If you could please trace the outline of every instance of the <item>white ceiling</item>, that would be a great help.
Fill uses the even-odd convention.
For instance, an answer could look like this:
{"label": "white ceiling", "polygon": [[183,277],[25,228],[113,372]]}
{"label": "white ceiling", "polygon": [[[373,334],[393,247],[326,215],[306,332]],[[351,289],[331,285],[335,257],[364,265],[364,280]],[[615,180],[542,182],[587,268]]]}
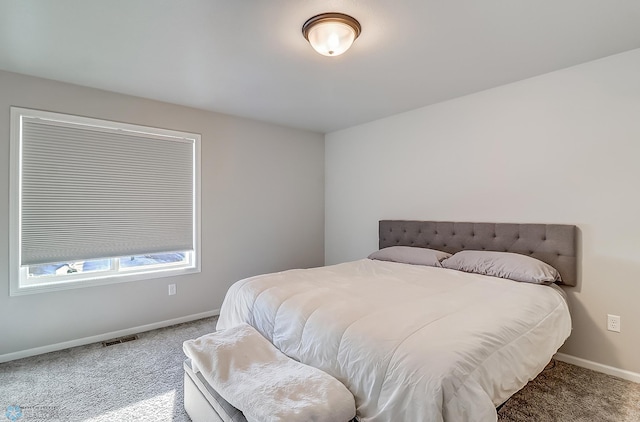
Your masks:
{"label": "white ceiling", "polygon": [[[640,47],[640,0],[237,0],[1,0],[0,5],[0,69],[317,131],[328,132]],[[331,58],[315,53],[301,34],[301,26],[310,16],[331,10],[352,15],[362,24],[362,34],[345,55]]]}

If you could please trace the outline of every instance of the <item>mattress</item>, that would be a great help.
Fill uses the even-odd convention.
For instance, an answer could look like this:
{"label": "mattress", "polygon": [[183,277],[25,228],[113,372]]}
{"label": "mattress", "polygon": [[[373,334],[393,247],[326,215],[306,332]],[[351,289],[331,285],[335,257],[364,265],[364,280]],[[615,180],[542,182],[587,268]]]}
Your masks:
{"label": "mattress", "polygon": [[341,381],[355,396],[359,421],[495,421],[497,417],[495,408],[537,375],[570,334],[571,321],[565,297],[559,287],[532,284],[446,269],[364,259],[357,261],[313,269],[287,271],[244,279],[232,285],[224,300],[217,328],[224,329],[243,322],[249,323],[286,355],[303,363],[321,369]]}

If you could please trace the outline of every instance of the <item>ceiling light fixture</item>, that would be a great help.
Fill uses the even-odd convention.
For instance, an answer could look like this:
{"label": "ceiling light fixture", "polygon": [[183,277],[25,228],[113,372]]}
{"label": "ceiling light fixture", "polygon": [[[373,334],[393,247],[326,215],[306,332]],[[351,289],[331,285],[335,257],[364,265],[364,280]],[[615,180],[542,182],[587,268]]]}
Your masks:
{"label": "ceiling light fixture", "polygon": [[349,49],[356,38],[360,35],[361,27],[358,21],[352,17],[341,13],[324,13],[315,16],[307,20],[302,27],[302,32],[305,38],[318,53],[327,56],[337,56],[343,53]]}

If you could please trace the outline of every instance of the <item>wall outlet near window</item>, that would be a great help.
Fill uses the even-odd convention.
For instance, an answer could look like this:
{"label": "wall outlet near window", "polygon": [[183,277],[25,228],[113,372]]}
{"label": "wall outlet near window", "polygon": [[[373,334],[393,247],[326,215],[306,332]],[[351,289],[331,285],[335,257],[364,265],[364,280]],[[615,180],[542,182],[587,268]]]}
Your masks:
{"label": "wall outlet near window", "polygon": [[607,317],[607,330],[615,332],[621,332],[621,321],[620,316],[608,314]]}
{"label": "wall outlet near window", "polygon": [[168,287],[168,295],[175,295],[176,293],[176,284],[169,284]]}

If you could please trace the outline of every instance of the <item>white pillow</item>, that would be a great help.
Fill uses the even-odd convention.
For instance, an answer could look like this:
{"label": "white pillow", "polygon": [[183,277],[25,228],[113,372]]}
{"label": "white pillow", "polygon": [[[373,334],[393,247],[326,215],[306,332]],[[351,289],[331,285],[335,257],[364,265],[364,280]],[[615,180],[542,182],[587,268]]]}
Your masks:
{"label": "white pillow", "polygon": [[516,281],[540,284],[550,284],[556,281],[561,281],[560,274],[554,267],[536,259],[528,256],[514,253],[486,251],[475,251],[469,250],[459,252],[455,254],[441,263],[444,268],[452,269],[503,278],[511,279]]}
{"label": "white pillow", "polygon": [[389,261],[408,264],[441,267],[440,261],[451,256],[451,254],[436,250],[418,247],[398,246],[392,246],[380,250],[373,253],[368,256],[369,259],[376,260]]}

